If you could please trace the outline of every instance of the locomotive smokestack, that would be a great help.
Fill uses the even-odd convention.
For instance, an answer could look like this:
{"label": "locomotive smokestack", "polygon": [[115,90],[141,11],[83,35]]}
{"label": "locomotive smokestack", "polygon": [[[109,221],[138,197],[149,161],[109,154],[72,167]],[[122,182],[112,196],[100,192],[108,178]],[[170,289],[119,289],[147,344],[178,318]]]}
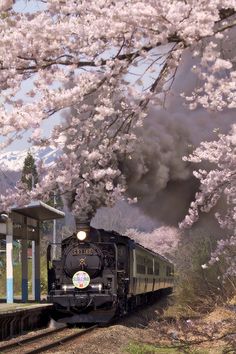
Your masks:
{"label": "locomotive smokestack", "polygon": [[85,220],[77,219],[75,220],[76,224],[76,229],[77,231],[86,229],[90,229],[90,220],[85,221],[87,220]]}

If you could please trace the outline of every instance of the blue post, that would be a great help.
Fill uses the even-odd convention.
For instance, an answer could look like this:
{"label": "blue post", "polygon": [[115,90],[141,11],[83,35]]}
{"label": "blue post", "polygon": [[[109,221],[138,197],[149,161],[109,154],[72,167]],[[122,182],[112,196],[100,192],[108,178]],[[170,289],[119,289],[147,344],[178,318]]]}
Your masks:
{"label": "blue post", "polygon": [[28,301],[28,280],[26,279],[22,279],[22,302],[25,303]]}
{"label": "blue post", "polygon": [[14,294],[13,282],[13,278],[7,278],[7,303],[12,303],[14,302],[14,298],[13,294]]}

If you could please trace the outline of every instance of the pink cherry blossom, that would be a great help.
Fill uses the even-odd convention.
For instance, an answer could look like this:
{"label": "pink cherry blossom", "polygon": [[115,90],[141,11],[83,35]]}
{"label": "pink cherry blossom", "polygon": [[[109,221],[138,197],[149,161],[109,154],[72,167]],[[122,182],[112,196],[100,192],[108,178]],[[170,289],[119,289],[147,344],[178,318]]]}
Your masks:
{"label": "pink cherry blossom", "polygon": [[204,161],[210,162],[212,168],[208,171],[200,169],[194,173],[195,177],[199,179],[200,183],[200,190],[196,195],[195,201],[191,203],[190,209],[188,214],[180,225],[182,227],[191,227],[193,223],[198,220],[200,212],[209,212],[212,208],[216,206],[219,200],[223,200],[225,204],[223,212],[216,211],[215,216],[221,228],[229,232],[218,243],[216,250],[212,254],[209,264],[213,264],[223,259],[224,263],[228,265],[228,269],[226,275],[236,276],[235,251],[236,247],[236,236],[235,232],[236,228],[236,141],[235,137],[236,127],[235,123],[229,135],[220,134],[217,141],[203,142],[186,160],[196,163]]}

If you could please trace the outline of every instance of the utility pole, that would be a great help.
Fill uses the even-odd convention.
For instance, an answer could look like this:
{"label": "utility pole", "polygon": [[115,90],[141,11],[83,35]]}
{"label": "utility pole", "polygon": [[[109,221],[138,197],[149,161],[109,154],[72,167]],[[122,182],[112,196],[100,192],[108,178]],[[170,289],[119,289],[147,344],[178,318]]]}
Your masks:
{"label": "utility pole", "polygon": [[[56,219],[54,219],[53,222],[53,253],[52,255],[54,260],[56,257],[56,243],[57,239],[56,234]],[[53,195],[53,204],[55,208],[56,206],[56,193],[54,190]]]}
{"label": "utility pole", "polygon": [[[34,301],[35,299],[35,241],[33,240],[31,241],[32,251],[32,297]],[[33,173],[32,174],[32,190],[35,186],[35,181]]]}
{"label": "utility pole", "polygon": [[[28,190],[33,190],[38,182],[38,176],[37,169],[35,163],[34,157],[32,155],[30,151],[28,151],[27,155],[24,161],[24,164],[22,172],[21,181],[26,185]],[[32,239],[31,243],[32,257],[32,298],[35,299],[37,285],[35,280],[36,278],[36,271],[37,265],[36,258],[37,254],[36,245],[36,241]],[[27,256],[28,245],[27,232],[28,234],[27,225],[27,221],[26,223],[26,239],[21,241],[21,242],[22,247],[20,251],[25,253],[24,258],[27,265],[21,265],[24,269],[25,279],[27,279],[27,284],[28,282],[28,254]],[[27,299],[28,297],[28,292],[27,294]],[[26,289],[26,285],[24,285],[25,287]]]}

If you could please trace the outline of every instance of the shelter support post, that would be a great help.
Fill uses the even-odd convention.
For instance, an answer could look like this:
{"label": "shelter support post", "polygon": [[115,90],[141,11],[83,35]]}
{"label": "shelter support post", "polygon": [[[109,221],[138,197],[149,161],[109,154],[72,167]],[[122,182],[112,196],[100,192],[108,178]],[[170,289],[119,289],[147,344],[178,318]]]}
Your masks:
{"label": "shelter support post", "polygon": [[21,248],[22,246],[21,253],[22,271],[22,302],[27,302],[28,300],[28,243],[27,239],[22,239],[21,242]]}
{"label": "shelter support post", "polygon": [[33,239],[31,244],[32,250],[32,298],[35,299],[35,242]]}
{"label": "shelter support post", "polygon": [[13,296],[14,292],[13,279],[13,228],[12,221],[8,219],[7,223],[6,246],[6,277],[7,303],[12,303],[14,302],[14,298]]}
{"label": "shelter support post", "polygon": [[40,301],[41,296],[40,281],[40,242],[39,225],[39,221],[37,227],[38,232],[37,239],[35,242],[35,257],[34,261],[35,265],[35,301]]}

